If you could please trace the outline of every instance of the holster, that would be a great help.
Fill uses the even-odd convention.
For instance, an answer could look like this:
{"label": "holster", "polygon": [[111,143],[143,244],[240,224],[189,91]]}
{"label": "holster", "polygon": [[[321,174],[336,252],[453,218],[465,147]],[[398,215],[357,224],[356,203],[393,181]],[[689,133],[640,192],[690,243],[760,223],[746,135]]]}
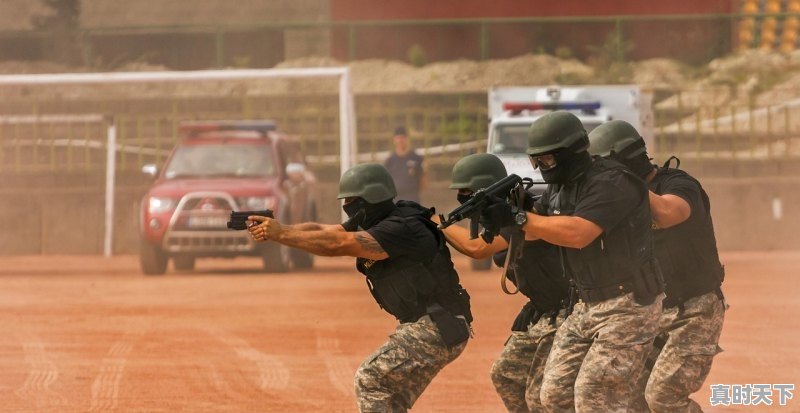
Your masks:
{"label": "holster", "polygon": [[443,341],[448,348],[454,347],[464,342],[469,338],[470,334],[469,326],[465,320],[454,315],[440,306],[434,305],[429,312],[431,319],[436,326]]}
{"label": "holster", "polygon": [[471,310],[470,297],[468,293],[464,288],[459,285],[457,288],[455,296],[456,296],[456,301],[460,311],[456,311],[457,315],[462,315],[468,323],[472,323],[473,317]]}
{"label": "holster", "polygon": [[515,319],[511,329],[513,331],[520,332],[524,332],[528,330],[528,326],[532,323],[536,323],[543,314],[539,312],[533,302],[534,301],[528,301],[522,308]]}

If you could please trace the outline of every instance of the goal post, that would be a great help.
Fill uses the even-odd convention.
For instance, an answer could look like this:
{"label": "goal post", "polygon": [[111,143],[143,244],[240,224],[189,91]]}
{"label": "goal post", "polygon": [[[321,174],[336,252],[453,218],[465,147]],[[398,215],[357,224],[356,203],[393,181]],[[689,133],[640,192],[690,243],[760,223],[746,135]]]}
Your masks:
{"label": "goal post", "polygon": [[[357,151],[356,122],[354,101],[351,89],[350,69],[346,67],[327,67],[323,68],[246,69],[225,70],[134,72],[78,73],[5,75],[0,75],[0,86],[51,85],[73,85],[178,82],[223,81],[300,78],[338,78],[339,128],[339,147],[340,175],[355,164]],[[114,196],[116,153],[122,149],[117,144],[117,128],[112,114],[103,114],[111,117],[108,123],[106,170],[105,222],[103,252],[106,257],[111,256],[113,248]],[[42,116],[33,115],[36,120],[41,120]]]}

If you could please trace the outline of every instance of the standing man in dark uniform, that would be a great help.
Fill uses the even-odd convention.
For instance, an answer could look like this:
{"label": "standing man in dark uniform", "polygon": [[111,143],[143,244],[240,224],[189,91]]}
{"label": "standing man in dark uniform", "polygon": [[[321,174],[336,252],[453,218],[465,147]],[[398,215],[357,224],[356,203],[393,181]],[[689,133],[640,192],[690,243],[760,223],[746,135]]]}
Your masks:
{"label": "standing man in dark uniform", "polygon": [[344,199],[343,209],[350,219],[341,225],[308,224],[282,225],[274,219],[254,216],[248,218],[259,224],[250,228],[251,234],[256,241],[270,240],[319,255],[357,257],[355,268],[365,276],[370,290],[380,307],[397,318],[401,323],[385,344],[363,362],[356,373],[355,388],[360,412],[407,412],[438,372],[462,353],[470,334],[469,324],[472,320],[467,293],[460,285],[442,234],[430,219],[433,212],[412,202],[399,201],[396,205],[392,200],[396,195],[394,184],[387,170],[380,164],[360,164],[346,171],[340,181],[338,199]]}
{"label": "standing man in dark uniform", "polygon": [[548,186],[543,196],[534,206],[536,213],[516,211],[506,202],[498,202],[487,209],[482,217],[485,226],[520,225],[529,238],[535,237],[559,246],[565,270],[581,298],[557,332],[545,368],[541,397],[546,410],[552,412],[625,412],[633,395],[631,390],[642,368],[655,336],[663,297],[663,285],[652,248],[651,219],[646,184],[616,162],[591,157],[587,151],[589,144],[587,134],[580,120],[570,112],[558,111],[546,114],[535,121],[530,128],[528,153],[535,168],[539,168]]}
{"label": "standing man in dark uniform", "polygon": [[[512,326],[512,331],[501,354],[491,369],[492,381],[507,410],[514,413],[543,412],[540,397],[541,384],[545,365],[557,328],[565,320],[569,289],[569,282],[563,275],[557,247],[542,240],[526,241],[521,239],[513,242],[524,242],[523,255],[515,273],[508,274],[510,279],[529,300],[521,310]],[[463,204],[476,192],[506,177],[507,172],[501,160],[492,154],[472,154],[461,159],[453,166],[450,189],[458,189],[457,200]],[[480,238],[471,239],[468,229],[453,225],[443,229],[447,242],[457,250],[474,259],[484,259],[494,255],[495,262],[502,267],[511,239],[509,231],[503,231],[488,244]],[[533,199],[530,195],[525,203],[528,208],[533,207]]]}
{"label": "standing man in dark uniform", "polygon": [[396,185],[397,191],[397,198],[401,200],[413,201],[419,203],[421,191],[425,189],[427,184],[427,176],[425,167],[423,163],[424,158],[415,151],[410,145],[405,126],[398,126],[394,132],[393,141],[394,149],[391,155],[386,160],[384,165],[388,170]]}
{"label": "standing man in dark uniform", "polygon": [[669,160],[662,169],[652,165],[647,155],[644,140],[632,125],[619,119],[599,125],[590,135],[590,153],[619,161],[648,183],[655,239],[655,250],[665,278],[666,292],[656,345],[661,348],[654,365],[645,370],[646,390],[641,388],[651,412],[702,412],[701,407],[688,396],[699,390],[710,370],[713,358],[720,350],[718,343],[724,319],[725,305],[721,288],[725,272],[718,256],[708,196],[698,181],[683,170],[669,167]]}

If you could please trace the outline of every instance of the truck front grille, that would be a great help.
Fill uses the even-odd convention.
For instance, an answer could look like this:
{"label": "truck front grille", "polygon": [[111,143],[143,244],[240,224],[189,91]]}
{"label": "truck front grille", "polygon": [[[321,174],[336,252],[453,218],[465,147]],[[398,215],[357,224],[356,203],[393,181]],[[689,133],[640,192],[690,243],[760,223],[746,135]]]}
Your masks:
{"label": "truck front grille", "polygon": [[174,231],[167,234],[164,241],[164,249],[168,252],[173,253],[196,252],[252,252],[255,248],[255,244],[250,240],[248,232],[237,232],[223,233],[216,231]]}

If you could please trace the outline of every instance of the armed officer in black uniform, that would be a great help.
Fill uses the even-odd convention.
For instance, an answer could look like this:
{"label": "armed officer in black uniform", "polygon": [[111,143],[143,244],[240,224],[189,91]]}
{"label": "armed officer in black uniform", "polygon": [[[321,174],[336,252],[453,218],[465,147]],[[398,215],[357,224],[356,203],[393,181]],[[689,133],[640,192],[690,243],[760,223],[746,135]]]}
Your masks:
{"label": "armed officer in black uniform", "polygon": [[[639,386],[639,396],[644,395],[651,412],[702,412],[699,405],[688,397],[698,391],[709,373],[714,356],[720,351],[718,344],[724,319],[725,305],[721,288],[724,272],[718,256],[708,196],[698,181],[686,172],[669,166],[672,158],[661,168],[651,164],[647,154],[644,140],[632,125],[624,121],[614,120],[601,125],[590,133],[590,153],[619,161],[648,183],[655,241],[655,251],[664,274],[666,294],[659,326],[659,335],[655,341],[656,351],[660,350],[653,364],[648,366]],[[647,411],[640,401],[634,408]]]}
{"label": "armed officer in black uniform", "polygon": [[[523,307],[513,323],[511,336],[507,340],[503,351],[492,367],[491,379],[508,412],[541,412],[540,390],[545,365],[557,328],[565,319],[569,288],[568,280],[563,276],[557,247],[542,240],[525,241],[524,237],[513,242],[524,242],[521,259],[516,266],[516,271],[508,273],[509,279],[529,300]],[[487,187],[507,176],[507,172],[501,160],[493,154],[472,154],[461,159],[453,166],[450,189],[458,190],[457,198],[460,203],[466,202],[479,190]],[[443,230],[449,244],[462,253],[474,259],[484,259],[492,256],[498,266],[504,265],[508,248],[512,238],[510,231],[504,230],[488,244],[481,238],[471,239],[468,229],[453,225]],[[524,208],[529,209],[533,207],[533,195],[526,192]],[[503,285],[504,291],[511,292]]]}
{"label": "armed officer in black uniform", "polygon": [[430,219],[433,212],[411,201],[392,202],[396,192],[394,183],[386,168],[378,164],[360,164],[346,171],[340,181],[338,199],[344,199],[343,209],[350,219],[341,225],[326,225],[314,223],[283,225],[273,219],[254,216],[249,219],[260,223],[250,229],[253,239],[261,241],[270,240],[319,255],[357,257],[356,267],[365,277],[370,291],[382,309],[396,317],[400,324],[385,344],[363,362],[356,373],[355,388],[360,412],[404,412],[409,409],[438,372],[462,353],[470,334],[469,324],[472,320],[467,292],[461,287],[443,236]]}
{"label": "armed officer in black uniform", "polygon": [[573,311],[557,331],[545,368],[541,397],[546,410],[553,412],[575,411],[588,412],[625,411],[631,398],[631,389],[642,368],[655,336],[663,295],[663,286],[652,248],[651,221],[646,184],[616,162],[591,157],[587,151],[589,144],[587,134],[580,120],[569,112],[557,111],[546,114],[535,121],[530,128],[528,153],[535,168],[539,168],[548,186],[543,196],[535,205],[535,213],[516,211],[507,203],[499,202],[488,208],[482,218],[485,226],[521,225],[527,236],[538,238],[559,246],[565,270],[580,298]]}

